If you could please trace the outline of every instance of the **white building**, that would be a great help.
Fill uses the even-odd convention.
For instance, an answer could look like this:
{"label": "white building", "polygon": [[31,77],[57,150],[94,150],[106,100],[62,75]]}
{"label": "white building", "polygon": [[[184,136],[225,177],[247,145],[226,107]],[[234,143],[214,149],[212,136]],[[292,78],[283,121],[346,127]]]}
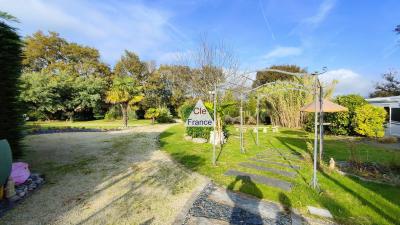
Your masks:
{"label": "white building", "polygon": [[390,97],[381,97],[366,99],[370,104],[377,106],[383,107],[388,111],[389,115],[388,121],[387,128],[385,132],[385,135],[393,135],[400,136],[400,96],[392,96]]}

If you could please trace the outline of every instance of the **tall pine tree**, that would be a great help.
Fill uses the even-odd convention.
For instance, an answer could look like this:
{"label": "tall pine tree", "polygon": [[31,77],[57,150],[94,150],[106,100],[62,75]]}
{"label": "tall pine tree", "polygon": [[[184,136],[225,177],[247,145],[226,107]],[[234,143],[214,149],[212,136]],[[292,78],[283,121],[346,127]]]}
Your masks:
{"label": "tall pine tree", "polygon": [[22,149],[20,143],[20,139],[22,138],[21,131],[23,123],[21,108],[18,99],[19,94],[18,87],[18,81],[21,74],[22,49],[22,43],[19,36],[16,32],[14,28],[9,26],[5,21],[1,21],[1,19],[6,20],[14,20],[16,19],[6,13],[0,12],[0,139],[7,139],[11,146],[14,158],[19,158],[22,154]]}

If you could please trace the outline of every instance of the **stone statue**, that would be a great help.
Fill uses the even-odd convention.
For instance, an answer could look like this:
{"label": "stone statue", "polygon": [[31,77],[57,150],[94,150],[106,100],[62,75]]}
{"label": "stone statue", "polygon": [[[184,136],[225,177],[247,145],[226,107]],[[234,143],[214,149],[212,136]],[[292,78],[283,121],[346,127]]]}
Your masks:
{"label": "stone statue", "polygon": [[335,162],[333,158],[330,158],[329,165],[329,169],[331,170],[335,170]]}

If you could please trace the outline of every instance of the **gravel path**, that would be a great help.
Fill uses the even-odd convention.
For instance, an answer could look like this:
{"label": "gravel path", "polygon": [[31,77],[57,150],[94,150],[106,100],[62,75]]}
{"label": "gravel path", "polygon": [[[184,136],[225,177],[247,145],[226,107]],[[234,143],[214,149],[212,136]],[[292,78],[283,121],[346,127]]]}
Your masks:
{"label": "gravel path", "polygon": [[253,198],[229,191],[226,191],[216,187],[214,184],[210,183],[201,193],[198,197],[189,211],[189,212],[183,225],[216,224],[255,225],[272,224],[281,225],[292,224],[291,214],[286,212],[280,205],[268,202],[261,202],[257,199]]}
{"label": "gravel path", "polygon": [[104,132],[79,132],[30,135],[25,138],[25,143],[29,148],[24,160],[28,162],[34,170],[46,175],[46,184],[39,190],[20,204],[0,218],[0,223],[9,225],[18,224],[36,225],[47,224],[171,224],[192,194],[193,190],[207,182],[202,176],[189,172],[172,161],[166,153],[159,151],[158,137],[160,133],[171,125],[156,125],[139,127],[128,130]]}

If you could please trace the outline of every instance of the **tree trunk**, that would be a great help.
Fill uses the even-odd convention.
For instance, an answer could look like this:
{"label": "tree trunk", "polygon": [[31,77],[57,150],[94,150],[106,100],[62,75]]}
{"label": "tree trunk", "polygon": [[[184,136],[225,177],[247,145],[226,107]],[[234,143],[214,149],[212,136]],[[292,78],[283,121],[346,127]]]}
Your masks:
{"label": "tree trunk", "polygon": [[73,120],[74,114],[73,110],[72,112],[68,112],[66,113],[68,117],[69,122],[71,122],[72,123],[74,119]]}
{"label": "tree trunk", "polygon": [[217,118],[217,131],[219,138],[219,145],[221,146],[219,146],[222,150],[222,140],[223,142],[222,133],[222,121],[220,116],[218,117]]}
{"label": "tree trunk", "polygon": [[128,108],[128,103],[121,103],[121,108],[123,119],[123,127],[126,128],[128,127],[128,112],[127,114]]}
{"label": "tree trunk", "polygon": [[152,117],[152,125],[154,125],[155,121],[155,117]]}

